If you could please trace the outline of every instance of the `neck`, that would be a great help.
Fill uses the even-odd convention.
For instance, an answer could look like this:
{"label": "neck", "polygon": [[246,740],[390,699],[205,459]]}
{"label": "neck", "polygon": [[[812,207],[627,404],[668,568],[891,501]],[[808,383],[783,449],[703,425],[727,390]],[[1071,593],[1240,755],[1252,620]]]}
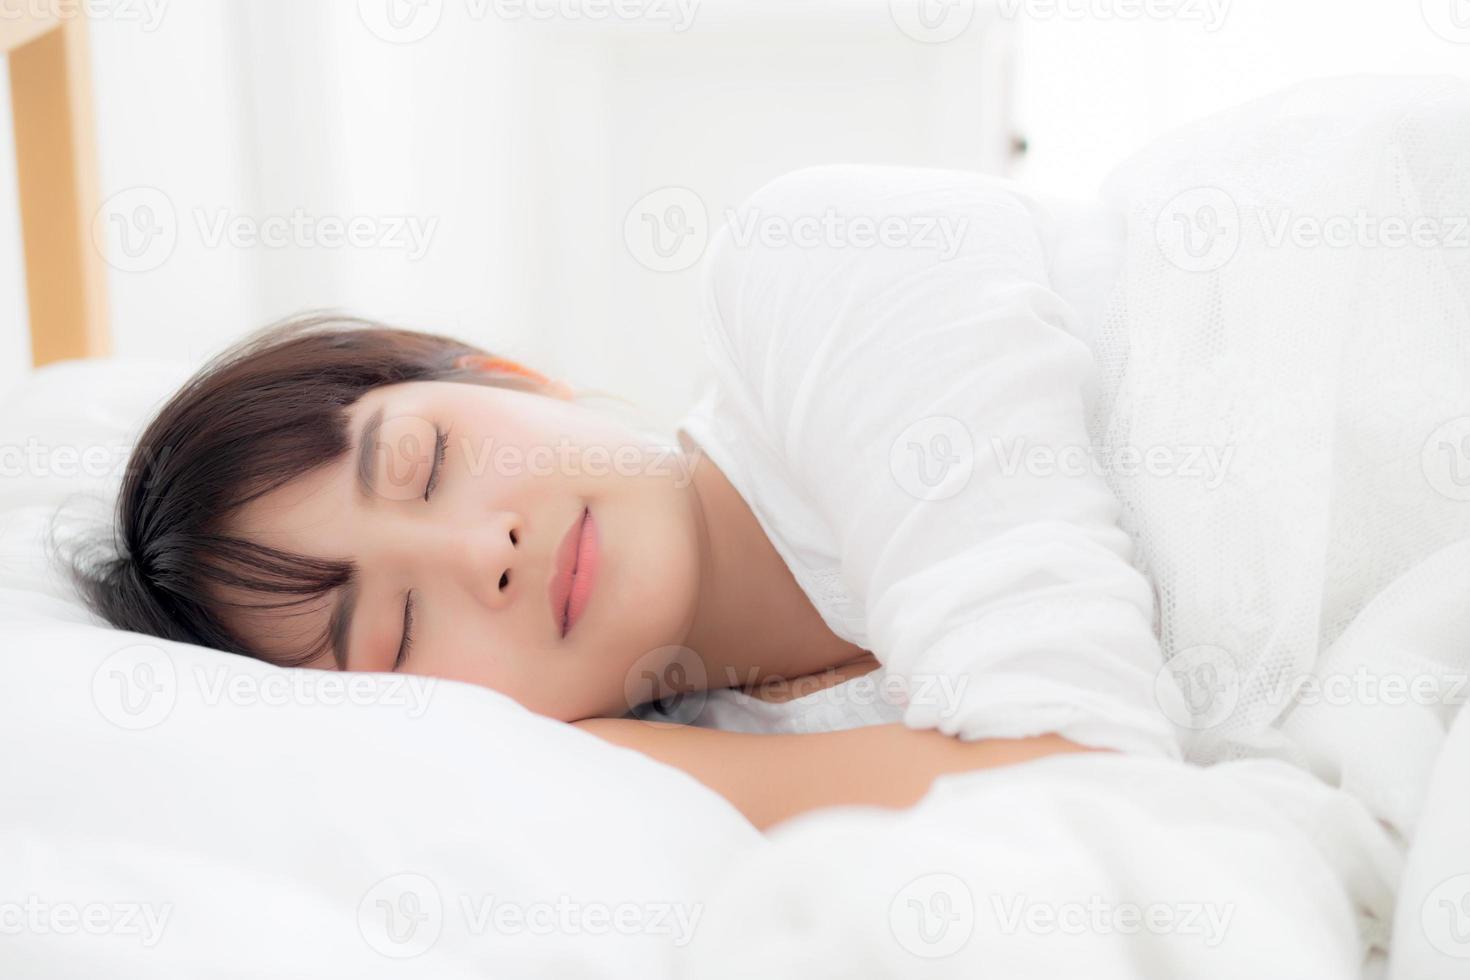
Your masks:
{"label": "neck", "polygon": [[696,514],[700,583],[692,622],[681,645],[695,652],[703,664],[707,688],[740,687],[809,675],[861,659],[867,652],[832,633],[775,549],[750,507],[712,460],[681,433],[679,438],[691,455],[683,472],[692,472],[691,490]]}

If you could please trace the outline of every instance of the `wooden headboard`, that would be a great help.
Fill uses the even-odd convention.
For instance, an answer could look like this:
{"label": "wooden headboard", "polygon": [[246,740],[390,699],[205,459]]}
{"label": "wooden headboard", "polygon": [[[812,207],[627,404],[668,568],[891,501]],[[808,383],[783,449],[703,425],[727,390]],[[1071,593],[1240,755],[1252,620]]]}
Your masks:
{"label": "wooden headboard", "polygon": [[106,265],[92,238],[91,224],[99,206],[97,155],[86,22],[85,17],[10,13],[0,23],[0,52],[8,55],[24,258],[33,363],[37,366],[61,359],[104,355],[110,352],[106,297]]}

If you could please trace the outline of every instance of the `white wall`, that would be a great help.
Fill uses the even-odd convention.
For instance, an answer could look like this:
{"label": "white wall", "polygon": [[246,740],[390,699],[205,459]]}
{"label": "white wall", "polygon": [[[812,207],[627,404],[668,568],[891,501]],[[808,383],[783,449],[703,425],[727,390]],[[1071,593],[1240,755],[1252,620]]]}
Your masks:
{"label": "white wall", "polygon": [[1000,0],[1020,4],[1021,50],[1017,88],[1017,120],[1031,147],[1015,175],[1068,193],[1091,194],[1110,168],[1138,146],[1174,126],[1307,78],[1346,73],[1448,73],[1470,78],[1470,3],[1465,0],[1152,0],[1155,8],[1171,16],[1129,19],[1108,12],[1129,9],[1128,0]]}
{"label": "white wall", "polygon": [[[1442,37],[1453,0],[1149,0],[1158,19],[1126,19],[1130,0],[929,0],[928,13],[951,17],[922,40],[899,28],[904,0],[695,0],[694,24],[684,31],[655,20],[530,22],[495,16],[485,0],[298,0],[150,0],[158,22],[103,16],[92,25],[104,189],[121,219],[173,218],[173,248],[166,235],[110,273],[116,350],[199,360],[249,329],[303,308],[336,306],[422,328],[456,333],[571,379],[631,396],[659,423],[670,424],[701,383],[694,270],[651,271],[624,239],[624,219],[646,193],[671,184],[692,191],[712,221],[760,182],[795,166],[843,159],[1003,170],[1007,166],[1008,42],[1019,34],[1015,112],[1032,148],[1014,173],[1049,189],[1087,195],[1125,153],[1174,124],[1310,75],[1351,71],[1470,71],[1470,45]],[[414,219],[434,228],[421,258],[397,248],[210,244],[197,220],[290,216],[297,208],[316,218]],[[9,130],[0,135],[0,317],[21,320]],[[432,30],[412,44],[383,39],[389,2],[431,15]],[[13,328],[0,337],[0,372],[25,360]]]}
{"label": "white wall", "polygon": [[19,218],[7,59],[0,55],[0,396],[23,377],[30,363],[30,344],[26,324],[25,288],[21,258],[20,223]]}
{"label": "white wall", "polygon": [[[197,232],[191,212],[254,214],[259,211],[262,158],[251,133],[258,112],[266,110],[290,139],[289,121],[323,107],[308,92],[263,108],[256,99],[245,30],[251,5],[218,0],[191,0],[167,5],[161,20],[152,25],[124,19],[95,19],[91,25],[101,176],[105,210],[125,223],[140,248],[146,228],[160,227],[173,234],[154,237],[135,262],[119,251],[116,237],[109,287],[115,351],[122,355],[175,356],[195,361],[262,319],[268,290],[260,250],[211,247]],[[284,59],[271,56],[267,79],[282,71]],[[307,145],[297,169],[311,171],[312,149]],[[296,34],[282,29],[280,43],[284,48]],[[303,14],[315,5],[302,3]]]}
{"label": "white wall", "polygon": [[[342,307],[374,317],[463,336],[586,386],[615,391],[643,405],[652,424],[672,425],[703,382],[695,268],[656,272],[639,263],[623,232],[628,209],[651,191],[674,184],[695,193],[712,220],[766,180],[803,164],[860,160],[996,169],[1005,163],[1006,125],[1000,115],[1008,69],[981,15],[948,44],[925,44],[898,29],[886,0],[798,3],[702,0],[685,31],[650,17],[632,22],[505,19],[475,0],[444,0],[436,29],[413,43],[390,43],[372,17],[388,0],[336,4],[295,0],[194,0],[170,6],[154,31],[118,20],[94,22],[105,196],[139,187],[115,203],[123,221],[133,220],[139,204],[173,217],[177,243],[112,272],[112,302],[118,353],[201,358],[250,328],[308,307]],[[386,234],[391,219],[408,218],[433,231],[422,257],[394,247],[337,248],[210,245],[199,218],[288,216],[298,208],[310,215],[371,220]]]}

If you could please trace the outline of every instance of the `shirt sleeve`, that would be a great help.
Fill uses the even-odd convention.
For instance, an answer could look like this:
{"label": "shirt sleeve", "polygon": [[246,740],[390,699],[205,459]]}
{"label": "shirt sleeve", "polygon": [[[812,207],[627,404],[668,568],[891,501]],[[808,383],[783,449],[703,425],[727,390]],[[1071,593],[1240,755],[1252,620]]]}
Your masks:
{"label": "shirt sleeve", "polygon": [[1179,758],[1179,740],[1164,708],[1183,704],[1153,630],[1154,589],[1132,562],[1132,541],[1118,524],[1120,507],[1090,453],[1083,391],[1094,367],[1089,348],[1068,328],[1075,313],[1049,286],[1039,206],[1003,179],[955,171],[832,165],[798,171],[769,183],[732,213],[712,242],[703,275],[707,341],[738,381],[732,402],[790,469],[792,484],[830,525],[844,585],[864,606],[870,649],[909,697],[903,721],[970,740],[1056,733],[1084,745]]}

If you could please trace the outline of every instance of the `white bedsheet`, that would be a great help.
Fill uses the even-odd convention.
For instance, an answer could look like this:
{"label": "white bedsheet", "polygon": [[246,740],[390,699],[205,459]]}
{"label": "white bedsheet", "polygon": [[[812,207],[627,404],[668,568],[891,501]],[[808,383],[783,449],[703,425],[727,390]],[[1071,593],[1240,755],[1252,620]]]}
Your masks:
{"label": "white bedsheet", "polygon": [[1058,756],[1016,767],[945,777],[910,811],[847,808],[806,815],[776,829],[770,847],[740,863],[711,898],[705,926],[685,953],[685,975],[707,978],[785,977],[822,978],[878,977],[1133,980],[1138,978],[1358,980],[1370,951],[1365,937],[1386,936],[1399,851],[1360,804],[1285,763],[1258,759],[1205,768],[1118,754]]}

